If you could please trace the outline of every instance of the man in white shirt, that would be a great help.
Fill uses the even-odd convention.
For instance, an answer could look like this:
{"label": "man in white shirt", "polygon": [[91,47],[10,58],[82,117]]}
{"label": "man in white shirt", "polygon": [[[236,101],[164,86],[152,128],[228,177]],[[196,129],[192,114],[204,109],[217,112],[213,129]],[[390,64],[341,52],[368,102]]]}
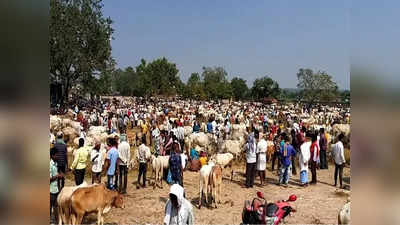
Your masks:
{"label": "man in white shirt", "polygon": [[137,159],[139,163],[139,171],[137,183],[137,189],[139,189],[140,179],[143,174],[143,183],[142,187],[145,188],[146,186],[146,177],[147,167],[147,163],[150,158],[151,155],[150,148],[145,145],[146,143],[146,138],[147,137],[143,136],[141,142],[142,143],[139,147],[137,151]]}
{"label": "man in white shirt", "polygon": [[90,157],[91,157],[92,165],[92,184],[96,183],[95,182],[100,184],[101,182],[101,176],[102,168],[104,160],[103,159],[103,155],[100,151],[101,144],[99,140],[96,140],[95,145],[96,146],[92,149]]}
{"label": "man in white shirt", "polygon": [[120,137],[121,142],[118,146],[118,151],[120,160],[119,169],[119,190],[121,194],[126,194],[127,182],[127,177],[128,169],[127,167],[130,161],[130,146],[126,139],[127,139],[126,135],[123,133]]}
{"label": "man in white shirt", "polygon": [[181,150],[180,148],[181,152],[184,152],[184,130],[183,126],[178,126],[178,128],[176,130],[176,136],[180,144],[181,148]]}
{"label": "man in white shirt", "polygon": [[339,172],[340,189],[341,188],[343,188],[342,182],[343,176],[343,169],[346,161],[344,155],[344,147],[342,141],[344,137],[343,133],[341,133],[338,137],[338,141],[335,145],[334,143],[333,149],[332,151],[335,163],[335,169],[334,178],[335,182],[334,186],[336,187],[337,183],[337,176]]}
{"label": "man in white shirt", "polygon": [[256,171],[256,155],[257,145],[254,137],[254,133],[252,132],[251,132],[248,138],[247,143],[245,146],[246,152],[246,185],[245,183],[246,188],[252,188],[254,184],[254,180]]}
{"label": "man in white shirt", "polygon": [[267,161],[266,160],[267,144],[266,140],[264,138],[263,133],[260,133],[259,137],[259,141],[257,145],[257,170],[260,177],[261,186],[265,185],[264,184],[265,176],[266,165]]}

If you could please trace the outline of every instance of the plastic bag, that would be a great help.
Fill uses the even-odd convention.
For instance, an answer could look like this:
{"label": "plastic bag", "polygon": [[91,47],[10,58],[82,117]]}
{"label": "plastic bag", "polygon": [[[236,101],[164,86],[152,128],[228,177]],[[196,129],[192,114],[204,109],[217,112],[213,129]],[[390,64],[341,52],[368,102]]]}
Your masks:
{"label": "plastic bag", "polygon": [[168,171],[167,180],[168,184],[171,184],[172,182],[172,174],[169,168]]}

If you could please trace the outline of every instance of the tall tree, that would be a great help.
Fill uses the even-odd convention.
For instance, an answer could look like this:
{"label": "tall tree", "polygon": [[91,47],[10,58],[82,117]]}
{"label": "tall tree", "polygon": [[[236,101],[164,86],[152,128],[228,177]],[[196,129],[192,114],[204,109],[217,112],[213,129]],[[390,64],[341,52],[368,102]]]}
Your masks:
{"label": "tall tree", "polygon": [[265,97],[269,97],[278,98],[281,92],[281,90],[278,83],[269,77],[268,76],[264,76],[264,77],[256,79],[253,83],[253,86],[251,90],[252,96],[254,99],[258,99],[259,100]]}
{"label": "tall tree", "polygon": [[49,29],[50,63],[50,80],[62,83],[64,90],[64,100],[67,100],[71,87],[85,79],[89,81],[96,72],[104,70],[112,62],[111,57],[111,47],[110,43],[113,30],[111,26],[113,20],[104,17],[101,10],[103,6],[100,0],[50,0],[50,25]]}
{"label": "tall tree", "polygon": [[232,90],[232,88],[229,83],[227,79],[227,72],[221,67],[213,67],[215,68],[207,67],[203,67],[203,71],[202,76],[204,84],[204,89],[206,94],[209,99],[214,99],[229,98],[233,95]]}
{"label": "tall tree", "polygon": [[190,98],[195,99],[199,99],[204,100],[206,97],[206,95],[204,91],[204,85],[199,74],[197,73],[192,73],[188,80],[187,85],[187,97]]}
{"label": "tall tree", "polygon": [[297,87],[302,89],[302,98],[312,104],[317,101],[331,101],[335,99],[337,95],[338,89],[337,83],[333,81],[330,75],[323,71],[319,71],[315,73],[310,69],[305,69],[301,68],[297,74],[298,82]]}
{"label": "tall tree", "polygon": [[249,90],[249,89],[246,83],[246,80],[245,80],[241,78],[236,77],[232,79],[230,83],[231,83],[232,88],[233,92],[233,95],[236,100],[241,100],[245,98],[246,97]]}

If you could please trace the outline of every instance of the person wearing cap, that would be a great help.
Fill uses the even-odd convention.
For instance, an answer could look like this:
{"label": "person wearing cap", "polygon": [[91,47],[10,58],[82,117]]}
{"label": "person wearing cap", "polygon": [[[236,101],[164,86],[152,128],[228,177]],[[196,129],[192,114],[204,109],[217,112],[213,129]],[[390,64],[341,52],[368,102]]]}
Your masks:
{"label": "person wearing cap", "polygon": [[120,143],[118,146],[119,160],[120,158],[119,169],[119,187],[120,193],[125,194],[126,194],[127,182],[127,176],[128,170],[127,166],[130,161],[130,146],[127,140],[126,134],[122,134],[120,137]]}
{"label": "person wearing cap", "polygon": [[[56,161],[59,174],[60,173],[65,174],[68,167],[67,147],[63,139],[63,134],[60,130],[57,134],[57,136],[56,143],[54,144],[54,148],[57,150],[56,157]],[[58,179],[58,186],[60,189],[61,190],[64,186],[65,182],[65,178],[64,177],[60,177],[62,178]]]}
{"label": "person wearing cap", "polygon": [[101,144],[99,140],[96,140],[95,142],[95,146],[92,150],[91,153],[92,171],[92,184],[96,183],[95,182],[99,184],[101,183],[101,175],[103,163],[103,159],[102,158],[103,156],[101,152],[100,151]]}
{"label": "person wearing cap", "polygon": [[165,209],[165,216],[163,222],[164,225],[192,225],[195,223],[194,220],[193,206],[186,198],[185,200],[184,188],[178,184],[172,184],[169,194],[169,199],[166,204]]}

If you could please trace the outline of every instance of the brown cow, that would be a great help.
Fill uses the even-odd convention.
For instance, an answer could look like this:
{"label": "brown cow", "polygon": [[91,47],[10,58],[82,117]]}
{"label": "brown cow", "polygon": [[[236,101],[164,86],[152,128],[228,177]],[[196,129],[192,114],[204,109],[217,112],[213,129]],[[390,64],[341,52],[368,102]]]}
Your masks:
{"label": "brown cow", "polygon": [[210,181],[209,183],[212,195],[212,202],[210,203],[214,202],[215,206],[216,209],[217,207],[217,203],[221,203],[221,199],[220,198],[221,194],[222,178],[222,167],[219,165],[214,165],[211,171],[210,177]]}
{"label": "brown cow", "polygon": [[78,189],[72,194],[71,199],[71,207],[72,225],[81,224],[84,215],[87,213],[98,212],[98,218],[97,225],[104,224],[103,212],[105,208],[109,208],[113,206],[119,208],[124,208],[122,195],[115,191],[111,191],[107,189],[104,184],[100,184],[89,187],[83,187]]}

